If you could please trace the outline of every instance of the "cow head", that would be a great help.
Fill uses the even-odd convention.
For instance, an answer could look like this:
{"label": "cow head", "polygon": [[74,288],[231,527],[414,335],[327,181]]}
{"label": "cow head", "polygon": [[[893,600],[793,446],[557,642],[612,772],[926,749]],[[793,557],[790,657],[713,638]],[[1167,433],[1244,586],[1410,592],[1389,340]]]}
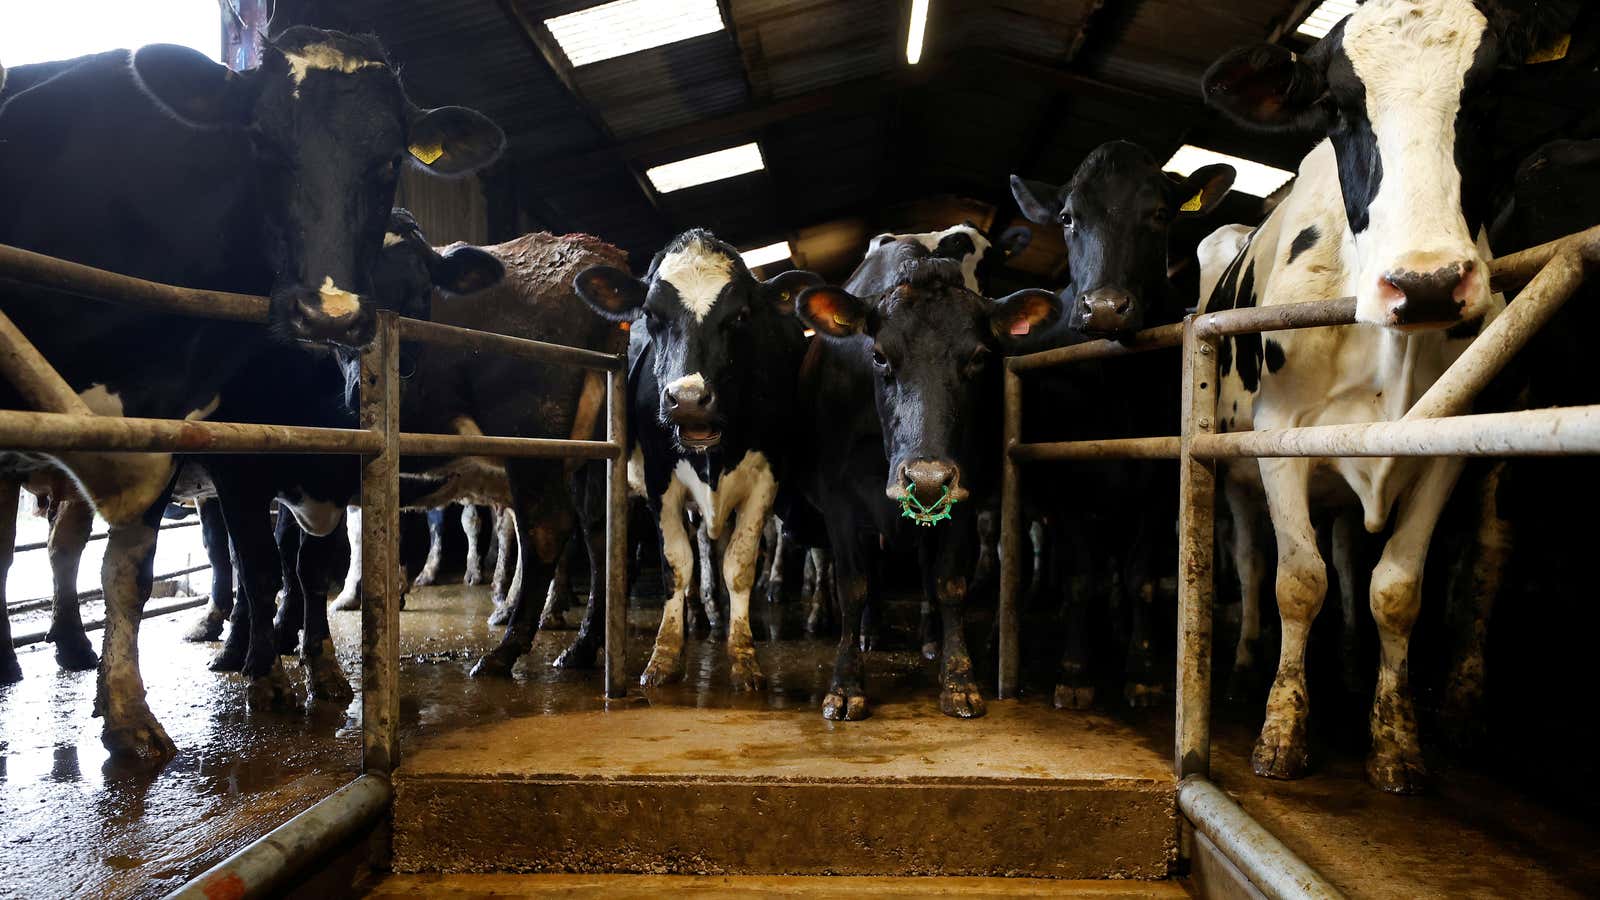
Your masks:
{"label": "cow head", "polygon": [[1402,329],[1437,327],[1484,315],[1490,302],[1487,264],[1476,238],[1489,201],[1482,170],[1495,136],[1481,128],[1481,116],[1488,108],[1484,89],[1503,57],[1507,34],[1493,27],[1473,0],[1369,0],[1302,56],[1272,44],[1236,50],[1216,62],[1204,76],[1206,101],[1245,125],[1270,130],[1295,129],[1319,132],[1330,138],[1337,161],[1339,185],[1356,255],[1357,319]]}
{"label": "cow head", "polygon": [[496,159],[505,139],[498,128],[480,114],[455,106],[423,111],[408,101],[377,40],[301,26],[284,31],[263,49],[261,67],[236,74],[185,47],[149,45],[132,53],[134,78],[157,103],[179,119],[195,127],[239,129],[248,135],[252,150],[268,257],[277,274],[271,293],[273,323],[292,337],[360,346],[370,340],[373,326],[369,273],[379,254],[401,166],[408,161],[445,176],[468,173]]}
{"label": "cow head", "polygon": [[893,501],[904,502],[908,494],[929,509],[946,495],[955,502],[969,495],[962,471],[985,449],[976,444],[980,405],[993,398],[994,357],[1016,338],[1050,326],[1060,315],[1060,299],[1052,292],[1028,289],[990,302],[965,286],[958,263],[930,257],[914,244],[898,244],[902,260],[879,294],[862,298],[841,287],[813,287],[799,294],[799,315],[825,339],[852,341],[866,357],[875,377],[876,399],[890,469],[885,493]]}
{"label": "cow head", "polygon": [[1175,321],[1183,314],[1168,278],[1168,233],[1175,218],[1206,215],[1226,196],[1236,174],[1230,165],[1208,165],[1183,178],[1167,175],[1145,149],[1127,141],[1113,141],[1091,151],[1068,182],[1060,187],[1011,176],[1012,195],[1027,218],[1038,225],[1060,225],[1067,247],[1071,278],[1066,294],[1070,308],[1068,326],[1086,335],[1119,338],[1152,324]]}
{"label": "cow head", "polygon": [[660,386],[659,417],[683,450],[701,453],[720,444],[724,427],[739,417],[741,394],[750,367],[762,365],[763,342],[782,328],[797,330],[792,317],[795,297],[803,287],[821,283],[821,277],[805,271],[788,271],[764,282],[754,279],[735,248],[697,228],[678,236],[654,259],[643,281],[610,266],[593,267],[579,274],[574,284],[578,292],[599,314],[618,321],[633,319],[642,310],[656,381]]}
{"label": "cow head", "polygon": [[471,293],[497,284],[506,273],[499,259],[486,251],[470,245],[460,244],[446,248],[442,253],[430,245],[412,214],[398,207],[391,212],[378,259],[372,270],[372,293],[378,308],[396,310],[401,316],[430,320],[433,294],[436,288],[448,294]]}

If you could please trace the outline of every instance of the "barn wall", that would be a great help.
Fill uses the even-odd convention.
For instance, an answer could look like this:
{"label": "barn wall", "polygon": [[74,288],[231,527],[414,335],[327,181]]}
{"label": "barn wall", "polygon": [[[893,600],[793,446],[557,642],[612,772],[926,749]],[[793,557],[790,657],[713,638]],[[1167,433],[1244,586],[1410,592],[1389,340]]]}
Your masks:
{"label": "barn wall", "polygon": [[396,194],[395,205],[411,210],[431,244],[440,245],[460,241],[481,245],[488,243],[488,221],[484,195],[478,176],[449,179],[433,176],[412,166],[404,166]]}

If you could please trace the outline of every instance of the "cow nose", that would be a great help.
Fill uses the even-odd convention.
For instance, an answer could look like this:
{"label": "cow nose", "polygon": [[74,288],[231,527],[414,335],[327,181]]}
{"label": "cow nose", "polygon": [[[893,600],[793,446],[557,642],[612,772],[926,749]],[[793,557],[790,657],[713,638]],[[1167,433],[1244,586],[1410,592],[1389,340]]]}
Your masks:
{"label": "cow nose", "polygon": [[664,404],[668,411],[675,414],[703,415],[712,412],[715,406],[715,394],[706,387],[692,384],[683,384],[669,387],[664,390]]}
{"label": "cow nose", "polygon": [[1385,314],[1386,323],[1394,326],[1447,325],[1459,320],[1476,284],[1478,273],[1477,263],[1471,259],[1438,264],[1422,261],[1420,265],[1402,265],[1391,269],[1380,276],[1379,293]]}
{"label": "cow nose", "polygon": [[289,324],[296,338],[303,340],[335,343],[359,348],[370,342],[375,331],[375,321],[364,305],[347,314],[338,316],[329,315],[325,310],[318,296],[314,294],[305,294],[296,298],[290,307]]}
{"label": "cow nose", "polygon": [[901,468],[902,481],[919,501],[925,505],[937,502],[943,495],[946,489],[954,487],[958,470],[955,466],[939,460],[921,459],[904,464]]}
{"label": "cow nose", "polygon": [[1081,317],[1080,329],[1087,334],[1107,335],[1119,334],[1132,329],[1132,315],[1134,308],[1134,296],[1125,290],[1113,288],[1101,288],[1083,293],[1080,297]]}

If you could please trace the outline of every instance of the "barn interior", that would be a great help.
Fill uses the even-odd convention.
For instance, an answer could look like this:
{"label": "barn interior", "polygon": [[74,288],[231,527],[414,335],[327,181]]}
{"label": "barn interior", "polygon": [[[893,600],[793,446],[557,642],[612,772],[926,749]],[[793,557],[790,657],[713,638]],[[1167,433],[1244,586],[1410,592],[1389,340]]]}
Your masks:
{"label": "barn interior", "polygon": [[[607,700],[595,671],[554,668],[581,614],[574,604],[505,682],[470,678],[473,663],[498,640],[487,584],[462,585],[466,547],[449,509],[438,584],[411,589],[400,623],[400,757],[391,819],[330,849],[277,893],[298,896],[657,896],[667,891],[764,896],[911,895],[1274,896],[1235,871],[1195,863],[1175,809],[1173,697],[1131,707],[1108,670],[1092,710],[1053,709],[1051,693],[1063,619],[1047,595],[1024,606],[1022,690],[974,721],[939,714],[936,665],[918,656],[916,559],[891,556],[885,633],[867,665],[877,707],[867,722],[825,722],[817,711],[828,684],[835,638],[807,635],[798,568],[783,603],[753,603],[768,691],[753,697],[728,684],[724,649],[701,633],[690,640],[686,681]],[[1322,0],[707,0],[716,26],[687,38],[581,64],[551,22],[602,4],[584,0],[278,0],[223,0],[221,58],[248,59],[270,19],[378,35],[417,105],[465,105],[492,117],[509,139],[504,157],[480,174],[446,181],[407,169],[397,195],[433,243],[496,244],[531,231],[592,234],[624,250],[635,274],[678,232],[702,226],[744,251],[777,246],[758,274],[803,268],[842,283],[876,234],[937,231],[965,221],[993,237],[1026,229],[1025,248],[987,263],[988,295],[1062,286],[1069,266],[1060,228],[1028,222],[1011,196],[1009,175],[1062,184],[1094,147],[1127,138],[1162,161],[1195,147],[1283,171],[1252,193],[1239,184],[1210,216],[1175,224],[1168,270],[1183,291],[1198,293],[1197,243],[1221,224],[1258,224],[1313,142],[1301,135],[1248,133],[1205,106],[1198,87],[1207,66],[1232,48],[1263,41],[1301,52],[1311,46]],[[1307,779],[1273,782],[1249,771],[1266,685],[1225,700],[1229,654],[1216,653],[1213,780],[1337,890],[1353,897],[1592,896],[1600,879],[1600,764],[1592,753],[1590,637],[1600,621],[1583,561],[1592,550],[1580,492],[1537,500],[1548,515],[1518,543],[1490,630],[1486,702],[1466,733],[1441,716],[1454,639],[1447,613],[1456,555],[1438,549],[1430,558],[1411,671],[1434,783],[1422,797],[1386,796],[1366,784],[1362,763],[1379,636],[1365,618],[1355,662],[1341,649],[1338,603],[1326,604],[1311,641],[1314,767]],[[110,759],[96,737],[94,672],[59,672],[43,641],[20,650],[24,679],[0,692],[0,881],[21,896],[154,897],[176,891],[340,787],[361,770],[360,614],[330,612],[335,648],[359,695],[345,708],[313,704],[298,715],[246,709],[240,677],[205,671],[215,645],[183,643],[189,611],[148,619],[139,638],[149,702],[181,749],[154,773]],[[1527,148],[1557,137],[1594,137],[1593,66],[1571,83],[1527,78],[1507,86],[1503,125]],[[626,669],[636,684],[660,616],[662,575],[648,553],[631,589]],[[667,191],[659,166],[754,144],[752,170]],[[988,693],[997,664],[994,593],[973,600],[966,628]],[[1177,587],[1169,580],[1157,593],[1164,678],[1171,682]],[[1461,496],[1442,518],[1436,548],[1466,542],[1474,522]],[[1217,647],[1239,628],[1236,591],[1219,575]],[[421,516],[407,515],[401,552],[416,573],[427,549]],[[1600,53],[1600,15],[1585,13],[1571,52],[1590,60]],[[906,58],[918,6],[928,10],[918,61]],[[1560,478],[1592,483],[1588,460],[1561,460]],[[1276,659],[1276,614],[1267,603],[1263,659]],[[44,629],[46,620],[12,615],[14,635]],[[1137,360],[1179,374],[1176,352]],[[697,3],[641,0],[684,16]],[[98,570],[85,565],[82,588],[98,587]],[[603,22],[592,43],[620,40]]]}

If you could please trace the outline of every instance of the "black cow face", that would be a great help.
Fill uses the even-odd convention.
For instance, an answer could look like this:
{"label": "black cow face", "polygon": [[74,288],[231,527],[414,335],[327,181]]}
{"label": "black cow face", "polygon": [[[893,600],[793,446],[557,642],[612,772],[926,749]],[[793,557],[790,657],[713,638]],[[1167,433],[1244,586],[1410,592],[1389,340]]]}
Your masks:
{"label": "black cow face", "polygon": [[976,445],[980,403],[993,396],[993,357],[1013,340],[1049,326],[1060,316],[1060,298],[1045,290],[1025,290],[993,302],[965,288],[959,266],[946,260],[921,258],[901,264],[890,289],[876,298],[861,299],[838,287],[814,287],[800,293],[799,314],[807,324],[829,339],[871,338],[860,343],[875,373],[877,403],[889,464],[886,496],[899,503],[910,493],[926,508],[938,504],[947,491],[952,501],[965,500],[969,490],[963,482],[963,469],[982,448]]}
{"label": "black cow face", "polygon": [[774,338],[776,328],[796,328],[792,317],[795,295],[805,287],[822,283],[820,277],[805,271],[789,271],[763,283],[751,275],[736,249],[703,230],[692,230],[676,238],[656,257],[642,282],[613,267],[596,267],[579,274],[575,286],[581,296],[602,315],[618,321],[635,318],[641,308],[657,384],[661,385],[659,420],[672,430],[681,449],[701,453],[721,443],[724,426],[739,418],[740,403],[758,400],[740,396],[750,367],[763,365],[763,346]]}
{"label": "black cow face", "polygon": [[133,70],[142,87],[177,118],[200,128],[243,128],[252,142],[269,256],[278,274],[271,293],[273,322],[293,337],[360,346],[371,339],[370,272],[378,257],[401,165],[410,160],[444,176],[467,173],[496,159],[505,138],[496,126],[479,114],[456,106],[424,111],[409,103],[379,44],[373,39],[299,26],[287,30],[264,49],[261,68],[235,74],[188,49],[169,45],[150,45],[133,53]]}
{"label": "black cow face", "polygon": [[504,277],[505,269],[499,259],[482,249],[468,245],[452,246],[442,254],[429,244],[412,215],[405,209],[396,209],[391,212],[377,261],[372,271],[372,293],[378,308],[394,310],[403,316],[430,320],[432,296],[436,288],[448,294],[465,294],[491,287]]}
{"label": "black cow face", "polygon": [[1098,147],[1084,160],[1068,183],[1059,187],[1011,176],[1012,194],[1026,217],[1035,223],[1061,226],[1068,251],[1071,279],[1067,295],[1072,300],[1068,326],[1087,335],[1119,338],[1152,324],[1181,318],[1182,306],[1172,294],[1167,261],[1169,227],[1175,218],[1206,215],[1222,200],[1234,180],[1234,169],[1225,165],[1204,166],[1185,179],[1167,175],[1142,146],[1118,140]]}
{"label": "black cow face", "polygon": [[1483,315],[1490,304],[1485,260],[1475,238],[1489,199],[1480,185],[1483,158],[1497,136],[1484,132],[1479,117],[1487,109],[1484,90],[1501,58],[1502,38],[1473,0],[1369,0],[1302,56],[1272,44],[1235,50],[1214,63],[1203,80],[1206,101],[1243,124],[1264,130],[1305,130],[1327,135],[1337,162],[1338,186],[1355,248],[1357,319],[1400,328],[1433,327]]}

